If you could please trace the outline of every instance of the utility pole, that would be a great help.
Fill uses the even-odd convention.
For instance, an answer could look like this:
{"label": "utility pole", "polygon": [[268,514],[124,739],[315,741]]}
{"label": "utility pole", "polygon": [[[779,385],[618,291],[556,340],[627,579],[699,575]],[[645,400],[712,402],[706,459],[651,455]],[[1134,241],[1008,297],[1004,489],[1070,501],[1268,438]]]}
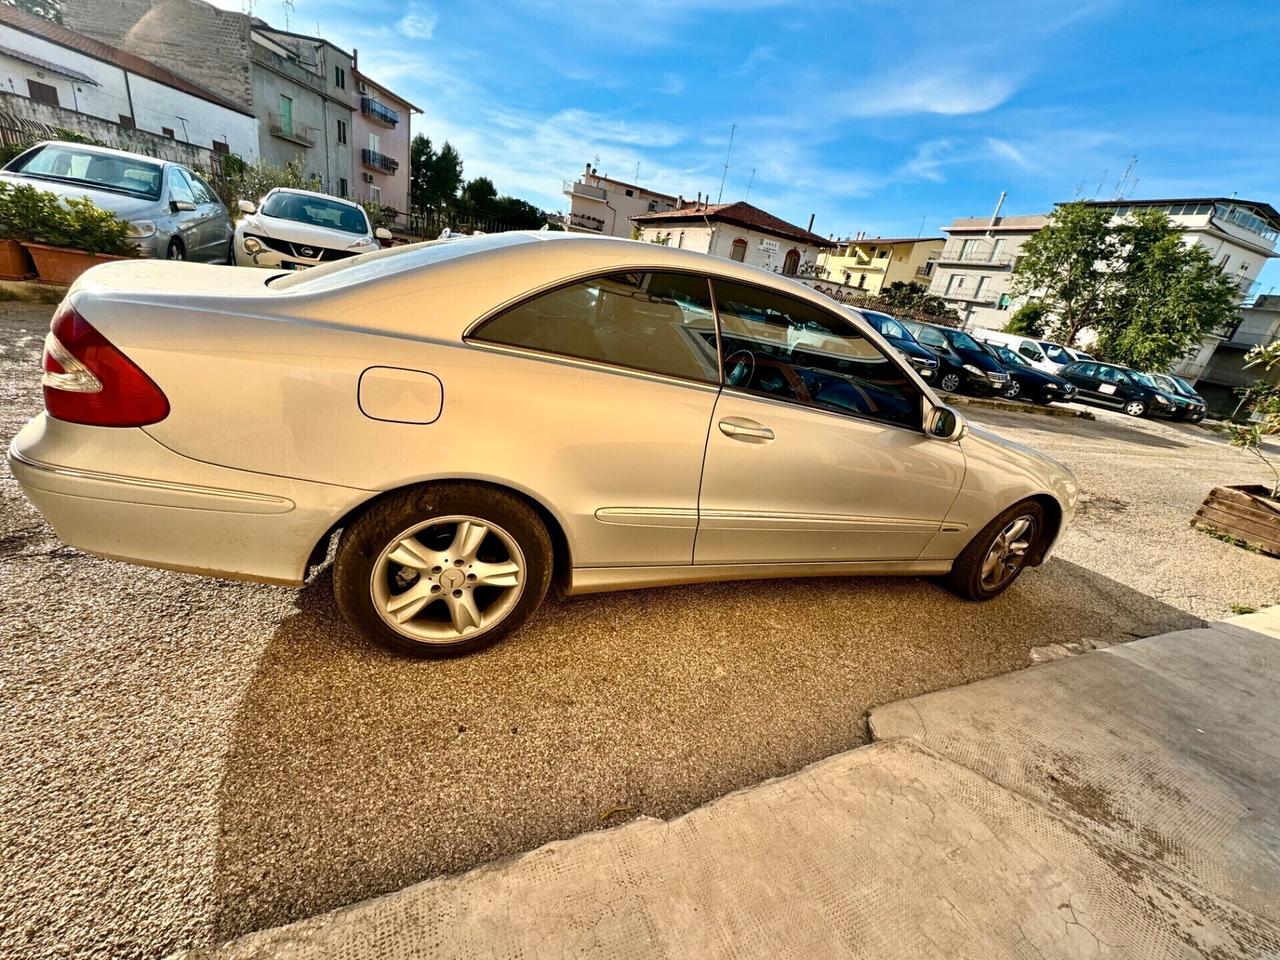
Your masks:
{"label": "utility pole", "polygon": [[736,129],[736,123],[731,126],[731,133],[726,156],[720,189],[717,200],[717,205],[721,202],[723,194],[724,183],[729,169],[734,136]]}

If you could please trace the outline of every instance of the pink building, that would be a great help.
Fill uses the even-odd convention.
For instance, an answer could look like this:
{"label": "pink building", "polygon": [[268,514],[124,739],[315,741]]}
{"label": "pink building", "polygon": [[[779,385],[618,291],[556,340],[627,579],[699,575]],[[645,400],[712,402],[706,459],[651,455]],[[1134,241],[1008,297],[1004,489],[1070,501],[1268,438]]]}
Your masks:
{"label": "pink building", "polygon": [[374,200],[403,214],[409,209],[410,168],[410,114],[423,111],[359,71],[353,56],[353,74],[358,100],[353,117],[352,140],[354,181],[351,186],[355,199],[362,201]]}

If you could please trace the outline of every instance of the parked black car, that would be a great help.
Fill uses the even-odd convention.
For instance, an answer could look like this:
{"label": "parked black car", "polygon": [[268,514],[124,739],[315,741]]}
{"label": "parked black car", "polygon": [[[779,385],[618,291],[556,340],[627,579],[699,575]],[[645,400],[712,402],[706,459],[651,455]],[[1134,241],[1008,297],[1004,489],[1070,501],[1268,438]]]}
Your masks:
{"label": "parked black car", "polygon": [[901,321],[920,343],[934,351],[939,357],[940,371],[937,383],[942,389],[952,392],[961,391],[989,395],[1002,393],[1009,386],[1009,374],[982,345],[964,331],[913,321]]}
{"label": "parked black car", "polygon": [[1206,415],[1206,402],[1191,385],[1181,378],[1170,374],[1150,373],[1149,377],[1156,382],[1163,392],[1172,397],[1177,405],[1177,409],[1174,414],[1174,419],[1200,422]]}
{"label": "parked black car", "polygon": [[876,311],[861,309],[860,312],[881,335],[910,362],[918,374],[928,382],[935,383],[940,364],[937,354],[928,348],[921,345],[902,323],[890,315]]}
{"label": "parked black car", "polygon": [[1128,415],[1138,417],[1153,415],[1172,417],[1178,408],[1175,400],[1161,390],[1152,379],[1145,374],[1126,367],[1094,361],[1069,363],[1061,372],[1063,378],[1076,385],[1078,391],[1077,400],[1119,409]]}
{"label": "parked black car", "polygon": [[1023,399],[1043,405],[1056,401],[1068,402],[1076,398],[1077,388],[1074,384],[1056,375],[1037,369],[1018,353],[1004,345],[984,342],[983,346],[1004,366],[1010,377],[1010,383],[1002,395],[1008,399]]}

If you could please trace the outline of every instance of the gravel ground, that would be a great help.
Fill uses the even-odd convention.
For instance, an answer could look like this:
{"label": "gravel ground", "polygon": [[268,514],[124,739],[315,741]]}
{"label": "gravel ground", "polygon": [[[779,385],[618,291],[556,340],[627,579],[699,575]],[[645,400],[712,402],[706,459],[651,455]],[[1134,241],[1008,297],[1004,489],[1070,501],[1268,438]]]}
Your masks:
{"label": "gravel ground", "polygon": [[[668,818],[728,791],[788,772],[863,741],[870,706],[1020,668],[1046,643],[1100,645],[1197,624],[1239,605],[1280,601],[1280,564],[1191,531],[1186,520],[1213,483],[1264,480],[1263,471],[1203,429],[1099,415],[1097,422],[972,409],[973,419],[1056,456],[1077,471],[1085,492],[1082,509],[1057,558],[990,605],[964,604],[928,581],[883,579],[724,584],[588,597],[551,604],[519,635],[481,655],[442,663],[406,662],[369,648],[339,620],[326,572],[300,591],[198,579],[91,558],[59,544],[4,470],[0,471],[0,596],[4,597],[0,687],[8,734],[0,746],[0,956],[149,958],[297,918],[641,814]],[[50,308],[0,302],[0,437],[5,443],[40,404],[34,371]]]}

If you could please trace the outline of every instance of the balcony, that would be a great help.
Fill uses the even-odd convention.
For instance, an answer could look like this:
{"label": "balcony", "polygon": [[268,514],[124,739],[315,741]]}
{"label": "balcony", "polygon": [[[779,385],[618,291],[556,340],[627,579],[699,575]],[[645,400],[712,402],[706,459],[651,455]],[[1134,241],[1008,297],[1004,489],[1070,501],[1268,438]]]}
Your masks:
{"label": "balcony", "polygon": [[368,96],[361,96],[361,113],[390,127],[395,127],[399,121],[399,113]]}
{"label": "balcony", "polygon": [[603,219],[586,214],[576,213],[571,213],[569,221],[569,228],[572,230],[580,230],[597,233],[603,233],[605,224]]}
{"label": "balcony", "polygon": [[274,112],[269,114],[269,130],[272,135],[285,140],[307,147],[314,147],[318,138],[318,130],[314,127],[297,123],[293,118]]}
{"label": "balcony", "polygon": [[996,303],[998,296],[996,292],[983,290],[971,293],[964,291],[953,291],[942,294],[943,299],[977,306],[992,305]]}
{"label": "balcony", "polygon": [[1008,254],[994,253],[990,248],[965,250],[958,246],[943,249],[936,262],[943,263],[955,263],[975,265],[987,265],[999,267],[1006,267],[1012,264],[1013,256]]}
{"label": "balcony", "polygon": [[578,196],[590,199],[602,201],[606,200],[607,194],[605,188],[593,186],[577,181],[563,181],[563,193],[572,196]]}
{"label": "balcony", "polygon": [[394,174],[398,170],[399,162],[389,156],[367,148],[362,148],[361,155],[363,164],[367,166],[389,174]]}
{"label": "balcony", "polygon": [[929,261],[915,269],[915,276],[922,278],[927,279],[932,277],[937,261]]}

